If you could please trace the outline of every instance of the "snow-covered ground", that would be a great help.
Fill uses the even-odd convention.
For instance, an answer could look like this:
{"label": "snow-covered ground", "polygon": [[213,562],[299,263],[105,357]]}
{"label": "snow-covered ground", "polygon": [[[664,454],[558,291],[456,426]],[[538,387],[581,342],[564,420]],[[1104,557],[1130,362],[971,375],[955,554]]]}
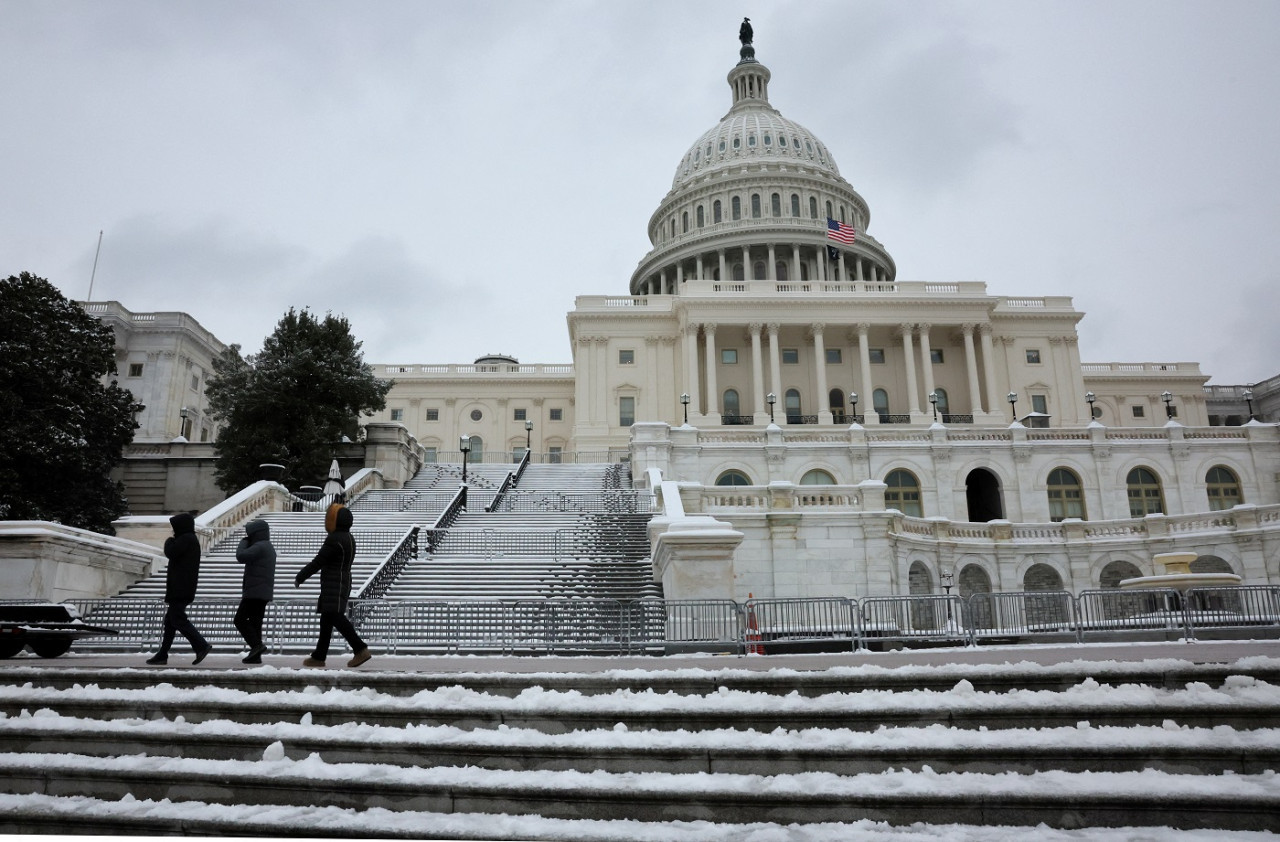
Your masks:
{"label": "snow-covered ground", "polygon": [[[249,697],[302,713],[287,721],[256,724],[129,719],[95,723],[95,728],[130,735],[198,734],[251,736],[271,742],[260,760],[235,761],[137,755],[102,759],[98,768],[160,772],[169,775],[228,772],[307,782],[359,779],[416,784],[480,782],[498,788],[526,773],[465,767],[420,768],[368,763],[328,763],[317,754],[291,760],[284,747],[296,742],[354,741],[407,747],[490,746],[545,748],[668,747],[869,751],[884,747],[979,749],[1047,747],[1064,744],[1110,747],[1149,744],[1155,731],[1164,745],[1245,749],[1280,747],[1280,731],[1240,732],[1230,727],[1196,728],[1174,724],[1121,728],[1091,726],[1084,718],[1074,727],[988,731],[944,727],[792,730],[630,731],[620,723],[613,728],[554,735],[510,726],[488,730],[433,726],[387,727],[360,722],[361,711],[374,706],[448,712],[482,703],[487,709],[596,714],[691,710],[736,712],[744,722],[761,709],[803,712],[949,709],[991,712],[1040,705],[1061,707],[1063,693],[1048,691],[978,692],[967,678],[976,667],[952,665],[899,667],[932,678],[955,678],[950,690],[875,691],[780,696],[725,688],[701,697],[626,689],[597,695],[535,687],[509,698],[449,685],[398,698],[370,689],[305,689],[254,694],[217,686],[217,671],[210,671],[210,684],[190,690],[164,682],[165,671],[155,670],[156,685],[142,689],[110,689],[87,684],[56,691],[22,681],[23,668],[49,665],[26,659],[5,664],[0,700],[23,707],[22,715],[0,718],[0,724],[67,735],[87,723],[43,708],[54,700],[242,701]],[[461,839],[598,840],[756,842],[862,840],[980,840],[984,842],[1194,840],[1273,840],[1269,832],[1179,831],[1166,828],[1080,829],[938,825],[891,826],[870,821],[797,825],[559,820],[535,816],[450,814],[310,807],[248,806],[255,833],[314,831],[359,837],[375,833],[414,835],[426,828]],[[817,771],[783,776],[545,771],[537,774],[548,789],[588,786],[597,790],[698,788],[784,795],[789,792],[866,793],[941,792],[985,797],[1014,792],[1097,794],[1158,790],[1173,796],[1280,796],[1280,777],[1276,773],[1175,776],[1160,771],[1014,774],[944,773],[890,770],[847,777]],[[1179,690],[1105,683],[1106,673],[1130,668],[1122,661],[1090,663],[1091,676],[1065,693],[1082,708],[1130,707],[1147,711],[1190,702],[1200,709],[1280,702],[1280,688],[1246,676],[1231,677],[1220,689],[1196,683]],[[0,814],[70,812],[80,816],[145,816],[224,821],[232,810],[225,805],[182,802],[0,795]],[[712,682],[742,673],[733,666],[719,671],[690,666],[675,672]],[[658,669],[605,671],[631,679],[673,675],[670,661]],[[850,676],[883,674],[885,666],[831,666],[824,671]],[[312,712],[346,711],[349,721],[338,726],[312,723]],[[990,666],[990,670],[1054,671],[1062,667],[1027,664]],[[0,754],[0,775],[33,755]],[[1280,668],[1280,659],[1253,656],[1239,666]],[[1157,662],[1166,671],[1189,667],[1191,661],[1165,659]],[[750,672],[767,669],[767,659],[754,659]],[[58,754],[36,759],[56,768]],[[268,664],[253,671],[268,674],[282,668]]]}

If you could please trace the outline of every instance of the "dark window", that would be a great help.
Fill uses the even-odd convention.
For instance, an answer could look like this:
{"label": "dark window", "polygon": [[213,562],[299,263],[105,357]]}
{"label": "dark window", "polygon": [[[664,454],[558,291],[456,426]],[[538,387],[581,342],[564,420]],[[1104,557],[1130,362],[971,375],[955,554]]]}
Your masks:
{"label": "dark window", "polygon": [[551,408],[549,411],[549,421],[563,421],[563,408]]}
{"label": "dark window", "polygon": [[523,421],[527,419],[527,410],[524,408],[516,408],[513,412],[513,420],[518,421]]}
{"label": "dark window", "polygon": [[132,363],[129,365],[128,376],[131,377],[141,377],[143,374],[144,364],[140,363]]}

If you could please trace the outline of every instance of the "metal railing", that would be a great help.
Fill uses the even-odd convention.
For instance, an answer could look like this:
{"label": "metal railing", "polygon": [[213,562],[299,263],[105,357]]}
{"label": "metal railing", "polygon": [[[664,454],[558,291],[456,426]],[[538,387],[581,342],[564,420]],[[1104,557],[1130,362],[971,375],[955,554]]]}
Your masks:
{"label": "metal railing", "polygon": [[[552,653],[665,654],[680,652],[774,653],[799,649],[842,651],[890,646],[1016,644],[1156,639],[1280,639],[1280,586],[1240,586],[1202,589],[1094,590],[1075,595],[1064,591],[973,594],[966,599],[956,595],[913,595],[861,598],[711,600],[599,599],[493,601],[402,601],[353,598],[349,611],[367,642],[385,653]],[[80,651],[146,651],[159,645],[165,605],[160,599],[71,600],[87,623],[117,629],[119,635],[76,642]],[[273,653],[305,652],[313,645],[318,628],[313,599],[270,602],[264,620],[264,637]],[[187,614],[215,648],[232,652],[243,644],[231,621],[239,600],[210,599],[193,602]]]}

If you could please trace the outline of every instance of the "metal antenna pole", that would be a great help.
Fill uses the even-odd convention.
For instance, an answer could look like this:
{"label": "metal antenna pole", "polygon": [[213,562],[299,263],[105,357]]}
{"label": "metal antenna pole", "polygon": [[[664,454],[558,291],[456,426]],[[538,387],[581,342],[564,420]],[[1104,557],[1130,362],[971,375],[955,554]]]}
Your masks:
{"label": "metal antenna pole", "polygon": [[100,230],[98,243],[95,253],[95,258],[91,275],[91,279],[89,287],[89,292],[86,301],[92,301],[92,293],[94,281],[96,274],[96,270],[100,253],[103,231]]}

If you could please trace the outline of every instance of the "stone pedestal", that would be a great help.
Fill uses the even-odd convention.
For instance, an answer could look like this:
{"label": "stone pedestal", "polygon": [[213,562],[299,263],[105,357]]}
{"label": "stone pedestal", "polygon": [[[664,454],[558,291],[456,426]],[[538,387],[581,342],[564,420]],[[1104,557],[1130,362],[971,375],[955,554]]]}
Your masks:
{"label": "stone pedestal", "polygon": [[729,524],[706,516],[690,516],[673,520],[665,531],[658,535],[653,546],[654,576],[662,582],[665,599],[672,600],[707,599],[734,599],[734,577],[733,554],[745,536]]}

